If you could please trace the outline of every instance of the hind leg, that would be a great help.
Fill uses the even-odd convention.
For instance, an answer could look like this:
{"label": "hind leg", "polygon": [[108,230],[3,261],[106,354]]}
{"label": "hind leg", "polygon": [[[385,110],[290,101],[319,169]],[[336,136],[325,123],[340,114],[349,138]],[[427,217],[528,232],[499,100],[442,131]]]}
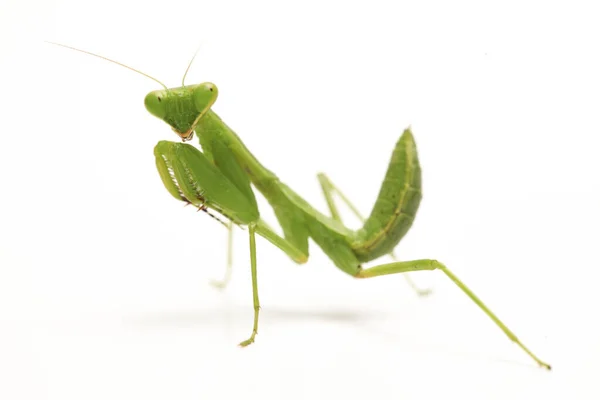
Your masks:
{"label": "hind leg", "polygon": [[516,336],[488,307],[455,275],[443,264],[435,260],[412,260],[414,261],[398,262],[381,265],[366,269],[359,270],[355,276],[358,278],[370,278],[378,276],[408,272],[409,271],[436,270],[440,270],[456,285],[504,332],[509,339],[515,343],[542,367],[551,370],[550,365],[542,361],[536,356],[525,346],[521,342]]}
{"label": "hind leg", "polygon": [[[349,200],[331,181],[324,173],[319,173],[317,176],[332,217],[336,221],[342,222],[333,197],[333,193],[336,193],[339,198],[345,203],[359,220],[364,223],[365,219],[354,205]],[[404,277],[408,285],[420,296],[426,296],[431,293],[431,289],[422,289],[417,286],[408,274],[403,274]],[[389,255],[395,262],[397,259],[394,253],[390,251]]]}

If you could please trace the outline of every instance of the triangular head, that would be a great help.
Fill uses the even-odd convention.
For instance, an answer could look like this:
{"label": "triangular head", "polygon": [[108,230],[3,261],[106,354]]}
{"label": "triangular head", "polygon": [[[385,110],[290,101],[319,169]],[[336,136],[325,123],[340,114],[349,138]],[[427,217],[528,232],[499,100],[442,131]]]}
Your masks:
{"label": "triangular head", "polygon": [[215,102],[218,96],[218,90],[215,84],[209,82],[205,82],[200,84],[186,86],[175,88],[152,91],[146,96],[144,101],[146,109],[154,116],[164,121],[172,127],[173,131],[179,135],[183,141],[188,141],[193,137],[194,129],[199,120],[212,106]]}

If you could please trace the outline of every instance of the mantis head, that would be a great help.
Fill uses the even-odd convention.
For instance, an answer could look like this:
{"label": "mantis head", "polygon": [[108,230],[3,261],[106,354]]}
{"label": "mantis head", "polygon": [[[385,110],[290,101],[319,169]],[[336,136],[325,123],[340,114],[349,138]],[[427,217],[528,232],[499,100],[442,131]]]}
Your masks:
{"label": "mantis head", "polygon": [[206,82],[201,84],[184,86],[176,88],[153,91],[146,96],[144,101],[146,109],[153,115],[169,124],[175,133],[184,141],[188,141],[193,137],[194,129],[198,121],[202,118],[215,102],[218,96],[218,88],[212,83]]}
{"label": "mantis head", "polygon": [[94,53],[58,43],[52,42],[48,43],[69,49],[102,59],[128,69],[155,81],[165,88],[164,89],[151,92],[145,97],[145,107],[153,115],[161,119],[171,126],[173,130],[184,141],[190,140],[193,136],[194,129],[200,118],[208,112],[218,97],[218,89],[213,83],[207,82],[195,85],[185,85],[185,79],[195,57],[198,51],[192,57],[183,76],[181,87],[169,89],[165,84],[153,77],[141,71],[119,62]]}

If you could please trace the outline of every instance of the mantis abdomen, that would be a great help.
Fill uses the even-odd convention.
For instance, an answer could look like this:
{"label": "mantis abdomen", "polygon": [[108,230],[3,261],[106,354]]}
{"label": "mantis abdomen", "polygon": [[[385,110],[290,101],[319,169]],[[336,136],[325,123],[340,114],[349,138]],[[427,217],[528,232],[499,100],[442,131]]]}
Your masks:
{"label": "mantis abdomen", "polygon": [[390,253],[410,228],[413,222],[421,200],[421,172],[415,142],[409,127],[397,142],[377,199],[371,213],[365,222],[362,228],[356,231],[351,246],[360,262],[366,262]]}

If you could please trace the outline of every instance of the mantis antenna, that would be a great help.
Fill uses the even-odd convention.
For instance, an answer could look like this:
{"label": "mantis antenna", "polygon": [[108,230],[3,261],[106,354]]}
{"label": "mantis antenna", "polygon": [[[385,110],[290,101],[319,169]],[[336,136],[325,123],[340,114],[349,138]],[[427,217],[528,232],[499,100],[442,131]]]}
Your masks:
{"label": "mantis antenna", "polygon": [[200,46],[198,46],[198,47],[190,61],[186,69],[182,79],[182,86],[186,86],[184,82],[190,68],[200,48]]}
{"label": "mantis antenna", "polygon": [[[142,75],[153,80],[158,83],[162,86],[168,91],[169,91],[168,87],[160,81],[153,77],[136,69],[135,69],[124,64],[97,54],[66,45],[54,42],[48,41],[44,41],[47,43],[62,47],[76,51],[93,56],[97,57],[101,59],[105,60],[126,68]],[[189,65],[188,68],[189,70]]]}

